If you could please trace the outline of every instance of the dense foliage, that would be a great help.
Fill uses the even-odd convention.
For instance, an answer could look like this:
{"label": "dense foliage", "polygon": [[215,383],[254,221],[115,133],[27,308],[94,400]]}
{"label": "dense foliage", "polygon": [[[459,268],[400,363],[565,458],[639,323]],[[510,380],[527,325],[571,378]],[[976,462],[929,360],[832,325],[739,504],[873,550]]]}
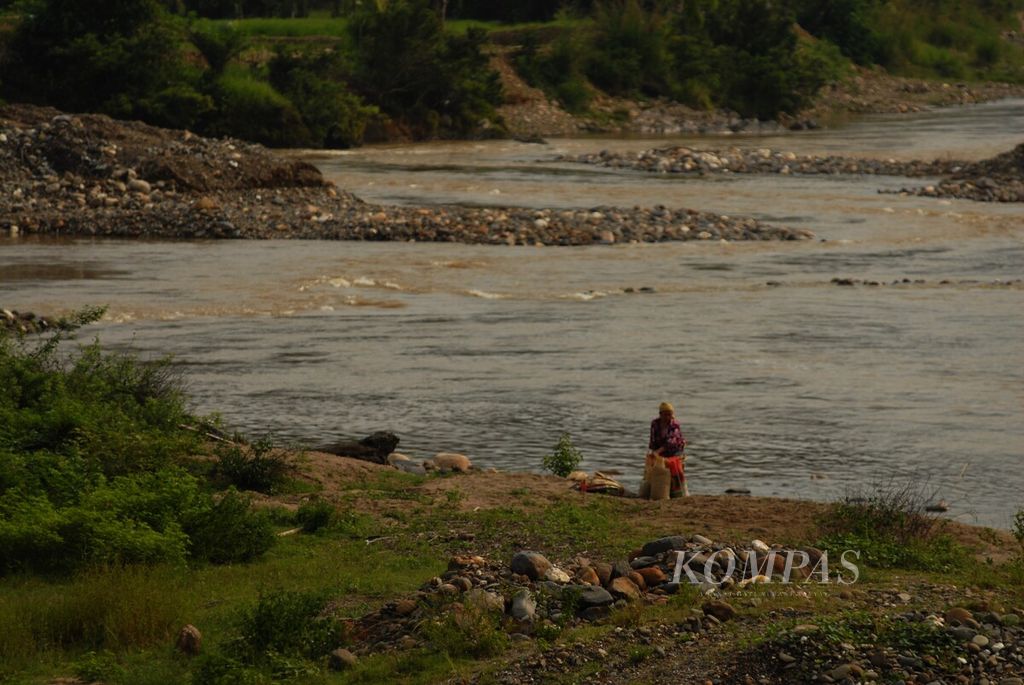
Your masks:
{"label": "dense foliage", "polygon": [[[1024,48],[1001,34],[1018,26],[1023,0],[711,0],[97,0],[0,0],[0,7],[15,8],[3,52],[0,97],[52,105],[71,111],[97,111],[215,135],[233,135],[275,146],[346,147],[379,139],[487,136],[503,130],[494,109],[501,101],[500,85],[486,54],[489,28],[503,32],[496,42],[521,46],[514,60],[522,75],[572,111],[584,112],[599,92],[630,98],[664,98],[702,108],[725,107],[750,117],[769,118],[805,108],[823,84],[841,77],[851,64],[880,65],[901,74],[948,79],[982,78],[1024,82]],[[485,28],[466,29],[476,21],[493,22]]]}
{"label": "dense foliage", "polygon": [[[232,490],[215,498],[208,486],[185,468],[185,458],[198,450],[195,434],[180,427],[189,418],[179,380],[166,360],[149,364],[128,356],[104,353],[95,343],[64,359],[59,353],[59,342],[66,330],[35,344],[2,333],[0,339],[0,474],[0,573],[20,570],[67,571],[98,564],[183,562],[189,559],[222,562],[255,558],[274,541],[268,520],[252,511],[247,501]],[[65,329],[93,320],[99,312],[88,312]]]}

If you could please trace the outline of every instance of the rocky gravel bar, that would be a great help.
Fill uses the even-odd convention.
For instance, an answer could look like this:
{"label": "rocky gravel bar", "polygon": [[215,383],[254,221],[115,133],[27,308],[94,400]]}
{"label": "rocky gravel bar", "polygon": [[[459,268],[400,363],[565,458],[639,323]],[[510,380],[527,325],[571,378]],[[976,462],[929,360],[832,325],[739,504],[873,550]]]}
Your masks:
{"label": "rocky gravel bar", "polygon": [[897,192],[933,197],[966,199],[987,202],[1024,202],[1024,143],[1012,150],[989,159],[966,165],[962,168],[953,172],[951,177],[942,181],[937,185],[920,188],[905,188]]}
{"label": "rocky gravel bar", "polygon": [[261,146],[230,139],[210,139],[133,122],[116,121],[101,115],[68,115],[49,108],[15,105],[0,107],[0,229],[12,234],[47,234],[172,239],[269,238],[448,242],[507,245],[581,245],[680,240],[799,240],[813,237],[811,232],[768,225],[752,218],[730,217],[688,209],[599,207],[574,210],[531,209],[507,207],[472,208],[457,206],[406,207],[369,204],[327,182],[313,165],[280,157]]}
{"label": "rocky gravel bar", "polygon": [[619,169],[631,169],[655,173],[704,175],[715,174],[836,174],[883,175],[914,177],[928,177],[945,176],[959,172],[968,166],[967,162],[953,160],[907,161],[827,156],[798,155],[794,153],[766,148],[746,149],[733,147],[726,150],[699,150],[683,146],[648,149],[635,154],[616,153],[604,150],[599,153],[560,157],[558,161],[567,161]]}

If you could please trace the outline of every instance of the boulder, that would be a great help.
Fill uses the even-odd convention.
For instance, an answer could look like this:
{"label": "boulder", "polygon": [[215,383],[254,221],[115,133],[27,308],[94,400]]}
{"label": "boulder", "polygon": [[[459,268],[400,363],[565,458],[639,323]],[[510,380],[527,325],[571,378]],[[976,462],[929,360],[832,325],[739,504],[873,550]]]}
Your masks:
{"label": "boulder", "polygon": [[611,579],[613,570],[610,564],[603,562],[598,562],[593,565],[593,569],[597,575],[602,586],[607,586]]}
{"label": "boulder", "polygon": [[386,463],[390,465],[395,466],[397,462],[409,462],[413,460],[406,455],[398,452],[393,452],[386,457]]}
{"label": "boulder", "polygon": [[640,588],[631,580],[627,577],[620,576],[612,580],[608,589],[613,596],[619,597],[631,601],[639,600],[641,594]]}
{"label": "boulder", "polygon": [[964,624],[974,620],[974,618],[971,612],[965,608],[959,607],[955,607],[946,612],[945,621],[951,625]]}
{"label": "boulder", "polygon": [[341,671],[354,667],[358,663],[358,659],[353,653],[346,649],[340,648],[331,652],[329,659],[329,666],[332,670]]}
{"label": "boulder", "polygon": [[637,572],[643,579],[647,588],[659,586],[667,580],[666,574],[659,567],[654,566],[638,569]]}
{"label": "boulder", "polygon": [[576,573],[576,580],[580,583],[585,585],[598,586],[602,585],[600,578],[595,570],[591,567],[583,567]]}
{"label": "boulder", "polygon": [[627,576],[641,591],[646,590],[646,583],[643,576],[636,571],[631,571]]}
{"label": "boulder", "polygon": [[440,471],[455,471],[464,473],[469,471],[473,467],[467,456],[461,454],[444,452],[436,454],[432,460],[433,467]]}
{"label": "boulder", "polygon": [[665,537],[646,543],[643,547],[641,552],[642,556],[656,556],[665,552],[676,549],[685,549],[688,541],[686,536],[671,536]]}
{"label": "boulder", "polygon": [[485,612],[489,612],[500,613],[504,611],[504,599],[499,595],[495,593],[487,591],[481,588],[475,588],[466,593],[463,602],[467,607],[472,607]]}
{"label": "boulder", "polygon": [[544,578],[548,570],[552,568],[552,564],[542,555],[538,553],[530,551],[520,551],[513,558],[511,562],[511,572],[526,576],[532,580],[538,580]]}
{"label": "boulder", "polygon": [[513,596],[510,611],[513,618],[520,621],[533,621],[536,615],[536,602],[528,590],[522,589]]}
{"label": "boulder", "polygon": [[581,607],[586,608],[598,606],[610,606],[614,601],[614,597],[605,589],[597,586],[593,586],[580,593],[579,599]]}
{"label": "boulder", "polygon": [[201,652],[202,637],[201,633],[193,624],[186,624],[180,631],[176,643],[176,648],[181,653],[190,656],[196,656]]}
{"label": "boulder", "polygon": [[544,575],[545,580],[561,584],[566,584],[571,581],[571,577],[564,571],[558,568],[552,567],[547,570]]}
{"label": "boulder", "polygon": [[736,611],[731,605],[726,602],[718,600],[706,602],[702,608],[705,615],[712,616],[723,623],[730,620],[736,616]]}

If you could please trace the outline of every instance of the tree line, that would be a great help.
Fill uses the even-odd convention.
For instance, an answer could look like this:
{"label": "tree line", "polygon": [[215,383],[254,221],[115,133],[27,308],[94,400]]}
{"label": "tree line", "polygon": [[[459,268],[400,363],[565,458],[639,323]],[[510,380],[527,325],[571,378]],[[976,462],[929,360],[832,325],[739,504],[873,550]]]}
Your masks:
{"label": "tree line", "polygon": [[[553,32],[534,31],[531,24],[512,26],[519,47],[513,61],[522,76],[574,111],[585,111],[598,91],[631,98],[661,97],[699,107],[726,107],[750,117],[768,118],[801,110],[825,82],[839,78],[851,63],[883,66],[914,75],[1024,79],[1024,50],[1000,39],[999,33],[1024,6],[1022,0],[752,0],[284,0],[20,0],[14,3],[13,26],[2,43],[0,95],[9,100],[49,104],[70,111],[95,111],[213,135],[232,135],[276,146],[343,147],[377,139],[485,136],[503,131],[494,110],[501,102],[501,89],[486,52],[488,39],[484,29],[446,30],[446,22],[463,19],[503,22],[552,22]],[[237,23],[222,18],[269,16],[297,17],[314,12],[340,15],[331,27],[343,35],[309,43],[278,41],[274,51],[262,43],[256,51]]]}

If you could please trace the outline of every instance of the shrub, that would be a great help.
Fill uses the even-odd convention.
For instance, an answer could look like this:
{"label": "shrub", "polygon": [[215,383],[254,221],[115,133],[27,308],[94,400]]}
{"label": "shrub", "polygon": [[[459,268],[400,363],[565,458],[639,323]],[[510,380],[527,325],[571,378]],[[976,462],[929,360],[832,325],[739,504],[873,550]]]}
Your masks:
{"label": "shrub", "polygon": [[283,453],[276,449],[270,436],[265,436],[247,445],[236,443],[220,444],[217,449],[217,462],[214,468],[214,477],[225,483],[244,490],[251,490],[271,494],[278,490],[283,485],[290,468],[289,464]]}
{"label": "shrub", "polygon": [[942,531],[941,521],[924,510],[936,493],[920,481],[899,482],[891,480],[850,493],[841,501],[833,505],[819,523],[824,535],[819,546],[831,551],[840,552],[847,549],[859,550],[867,563],[878,568],[898,568],[943,571],[963,565],[967,558],[966,551]]}
{"label": "shrub", "polygon": [[544,457],[542,462],[545,469],[560,477],[566,477],[579,466],[583,458],[582,454],[573,444],[569,433],[563,433],[551,454]]}
{"label": "shrub", "polygon": [[189,72],[185,67],[181,50],[182,37],[179,25],[173,21],[158,0],[96,0],[86,3],[75,0],[29,0],[23,4],[22,18],[10,42],[4,71],[3,95],[13,100],[45,103],[72,111],[100,111],[115,116],[130,117],[148,114],[140,105],[171,86],[189,83]]}
{"label": "shrub", "polygon": [[282,147],[302,144],[310,135],[297,109],[291,102],[268,83],[259,79],[249,71],[241,69],[229,69],[213,84],[212,91],[217,107],[205,128],[206,133],[213,135],[236,136],[271,146]]}
{"label": "shrub", "polygon": [[496,117],[494,107],[501,102],[500,81],[481,49],[486,33],[470,28],[463,36],[446,34],[439,15],[426,0],[392,0],[386,3],[364,3],[352,14],[349,28],[353,51],[352,86],[368,101],[393,119],[406,125],[419,137],[473,133],[480,130],[483,122],[492,122]]}
{"label": "shrub", "polygon": [[270,83],[290,100],[298,110],[310,137],[300,144],[317,147],[346,148],[361,144],[368,124],[379,117],[379,109],[369,106],[349,88],[350,70],[337,51],[325,51],[311,55],[278,50],[268,66]]}
{"label": "shrub", "polygon": [[191,558],[201,561],[206,561],[217,564],[250,561],[260,556],[273,546],[277,539],[268,513],[254,510],[249,499],[230,489],[217,501],[189,516],[183,523],[183,527],[189,538]]}
{"label": "shrub", "polygon": [[488,611],[482,607],[468,605],[460,608],[455,608],[421,624],[419,630],[422,637],[430,644],[431,648],[447,655],[452,658],[487,658],[496,656],[504,652],[510,646],[507,634],[500,627],[501,615]]}
{"label": "shrub", "polygon": [[325,500],[319,499],[315,499],[301,505],[297,511],[295,516],[296,520],[305,532],[311,533],[330,526],[333,521],[336,517],[336,510],[334,506]]}

